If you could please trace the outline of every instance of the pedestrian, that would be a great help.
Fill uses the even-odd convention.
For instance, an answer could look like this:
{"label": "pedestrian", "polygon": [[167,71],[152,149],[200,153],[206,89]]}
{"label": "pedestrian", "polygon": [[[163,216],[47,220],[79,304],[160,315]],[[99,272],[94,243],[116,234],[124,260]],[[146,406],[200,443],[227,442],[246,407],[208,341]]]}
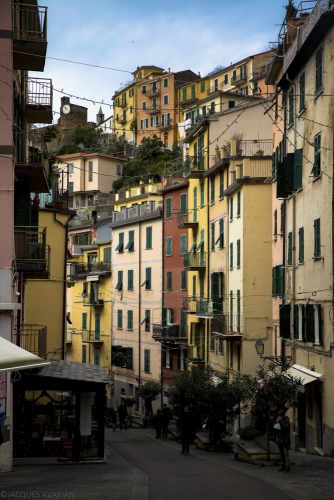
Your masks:
{"label": "pedestrian", "polygon": [[290,441],[290,422],[289,418],[285,414],[285,410],[280,410],[277,414],[277,419],[274,428],[276,432],[276,442],[279,448],[282,460],[282,465],[278,472],[283,472],[290,473],[290,459],[289,455]]}
{"label": "pedestrian", "polygon": [[166,402],[163,406],[162,410],[161,408],[162,414],[162,437],[166,437],[167,439],[168,431],[168,427],[171,416],[171,410],[167,405]]}
{"label": "pedestrian", "polygon": [[127,430],[127,414],[128,416],[127,408],[124,401],[121,401],[121,403],[118,408],[119,424],[120,430],[122,430],[122,426],[124,426],[125,430]]}
{"label": "pedestrian", "polygon": [[117,412],[113,409],[111,416],[111,420],[113,425],[113,431],[116,431],[117,421]]}
{"label": "pedestrian", "polygon": [[189,407],[185,406],[179,420],[181,434],[181,438],[182,448],[181,454],[185,455],[189,455],[189,451],[190,439],[193,426],[193,417]]}
{"label": "pedestrian", "polygon": [[161,410],[159,408],[156,413],[153,417],[153,421],[155,430],[156,430],[156,434],[155,439],[161,439],[161,433],[163,421],[163,415]]}

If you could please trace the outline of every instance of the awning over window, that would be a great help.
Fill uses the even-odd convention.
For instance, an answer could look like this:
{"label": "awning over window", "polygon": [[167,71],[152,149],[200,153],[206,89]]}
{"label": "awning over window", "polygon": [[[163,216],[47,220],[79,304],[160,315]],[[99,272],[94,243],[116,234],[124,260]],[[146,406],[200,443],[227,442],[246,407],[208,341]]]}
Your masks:
{"label": "awning over window", "polygon": [[300,378],[304,386],[312,382],[319,381],[323,381],[323,375],[314,371],[312,371],[300,365],[294,364],[286,371],[286,374],[295,377]]}
{"label": "awning over window", "polygon": [[99,281],[99,276],[93,275],[95,276],[87,276],[86,281],[89,282],[95,282]]}
{"label": "awning over window", "polygon": [[50,364],[50,361],[45,360],[23,349],[8,341],[2,337],[0,337],[0,372],[9,371],[39,367]]}

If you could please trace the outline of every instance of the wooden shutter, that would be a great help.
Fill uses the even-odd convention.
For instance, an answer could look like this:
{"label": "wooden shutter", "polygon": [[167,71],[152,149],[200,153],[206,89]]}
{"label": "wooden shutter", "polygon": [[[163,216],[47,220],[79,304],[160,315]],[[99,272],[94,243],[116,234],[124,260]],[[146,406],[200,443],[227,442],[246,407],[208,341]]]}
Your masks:
{"label": "wooden shutter", "polygon": [[151,268],[146,268],[146,289],[150,289],[152,288],[151,283]]}
{"label": "wooden shutter", "polygon": [[285,173],[284,162],[278,161],[277,164],[277,173],[276,194],[276,198],[285,198],[286,194],[285,181]]}
{"label": "wooden shutter", "polygon": [[87,329],[87,313],[82,313],[82,329],[85,330]]}
{"label": "wooden shutter", "polygon": [[288,153],[286,159],[285,160],[286,168],[286,190],[285,194],[288,195],[292,194],[294,187],[294,160],[295,154],[293,153]]}
{"label": "wooden shutter", "polygon": [[86,363],[86,345],[82,345],[82,363]]}
{"label": "wooden shutter", "polygon": [[100,340],[100,314],[96,314],[95,317],[95,340]]}
{"label": "wooden shutter", "polygon": [[122,310],[118,310],[117,313],[117,328],[122,329],[123,316],[123,312]]}
{"label": "wooden shutter", "polygon": [[182,215],[185,215],[187,212],[187,196],[185,193],[180,195],[180,210]]}
{"label": "wooden shutter", "polygon": [[126,349],[126,353],[125,366],[127,369],[132,369],[133,367],[133,349],[128,347],[124,349]]}
{"label": "wooden shutter", "polygon": [[152,247],[152,227],[146,227],[146,249],[151,249]]}
{"label": "wooden shutter", "polygon": [[288,305],[284,305],[280,306],[279,312],[280,322],[280,337],[288,339],[290,338],[290,329],[291,325],[290,320],[290,315],[291,307],[289,303]]}
{"label": "wooden shutter", "polygon": [[240,267],[241,259],[241,254],[240,252],[241,242],[239,238],[237,241],[237,265],[238,269]]}
{"label": "wooden shutter", "polygon": [[303,149],[301,148],[302,149],[297,149],[294,154],[294,189],[296,190],[302,187],[302,165],[303,153]]}
{"label": "wooden shutter", "polygon": [[294,338],[297,339],[298,339],[299,335],[299,307],[298,305],[294,305]]}
{"label": "wooden shutter", "polygon": [[132,330],[133,328],[133,312],[132,310],[128,310],[127,313],[127,328],[128,330]]}
{"label": "wooden shutter", "polygon": [[315,339],[314,317],[314,306],[311,304],[306,304],[306,336],[305,338],[306,342],[310,342],[314,343]]}
{"label": "wooden shutter", "polygon": [[219,297],[219,273],[217,272],[213,272],[211,275],[211,297],[214,299]]}
{"label": "wooden shutter", "polygon": [[240,333],[241,323],[241,303],[240,290],[237,290],[237,332]]}
{"label": "wooden shutter", "polygon": [[303,263],[304,261],[304,227],[300,227],[302,228],[299,228],[299,258],[298,256],[299,263]]}

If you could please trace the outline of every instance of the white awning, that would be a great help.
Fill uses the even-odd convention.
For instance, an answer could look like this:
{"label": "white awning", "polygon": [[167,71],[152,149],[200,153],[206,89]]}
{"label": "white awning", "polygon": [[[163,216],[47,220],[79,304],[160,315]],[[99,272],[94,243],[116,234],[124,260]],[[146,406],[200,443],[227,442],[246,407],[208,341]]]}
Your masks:
{"label": "white awning", "polygon": [[98,275],[95,275],[91,276],[87,276],[86,281],[89,282],[94,282],[99,281],[99,277]]}
{"label": "white awning", "polygon": [[50,361],[45,360],[23,349],[8,341],[2,337],[0,337],[0,372],[13,371],[23,369],[39,367],[50,364]]}
{"label": "white awning", "polygon": [[288,375],[295,377],[300,378],[304,386],[312,382],[317,381],[323,381],[323,375],[314,371],[308,369],[303,366],[295,364],[294,363],[285,373]]}

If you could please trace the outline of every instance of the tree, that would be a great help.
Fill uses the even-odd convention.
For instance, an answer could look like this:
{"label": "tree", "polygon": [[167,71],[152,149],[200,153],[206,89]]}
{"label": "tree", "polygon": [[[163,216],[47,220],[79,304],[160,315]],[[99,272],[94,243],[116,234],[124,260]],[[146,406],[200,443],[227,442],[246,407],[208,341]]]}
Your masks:
{"label": "tree", "polygon": [[225,70],[225,66],[221,65],[219,65],[217,66],[206,75],[207,76],[211,76],[218,72],[223,70],[224,68]]}
{"label": "tree", "polygon": [[152,415],[153,413],[152,407],[152,403],[162,391],[162,387],[161,384],[151,381],[153,382],[147,382],[142,386],[141,387],[138,392],[138,395],[144,399],[145,403],[145,416]]}
{"label": "tree", "polygon": [[193,365],[191,369],[186,371],[180,375],[174,377],[172,386],[169,391],[169,399],[175,414],[179,417],[185,405],[187,405],[191,407],[198,428],[199,429],[204,418],[209,420],[209,426],[213,440],[219,445],[221,435],[232,435],[234,423],[241,413],[248,407],[250,399],[255,387],[255,382],[252,377],[239,375],[230,381],[227,375],[218,373],[209,368],[203,370]]}
{"label": "tree", "polygon": [[99,145],[99,140],[102,133],[103,132],[101,128],[93,128],[88,126],[76,124],[71,135],[71,138],[75,145],[83,144],[85,148],[95,147]]}

